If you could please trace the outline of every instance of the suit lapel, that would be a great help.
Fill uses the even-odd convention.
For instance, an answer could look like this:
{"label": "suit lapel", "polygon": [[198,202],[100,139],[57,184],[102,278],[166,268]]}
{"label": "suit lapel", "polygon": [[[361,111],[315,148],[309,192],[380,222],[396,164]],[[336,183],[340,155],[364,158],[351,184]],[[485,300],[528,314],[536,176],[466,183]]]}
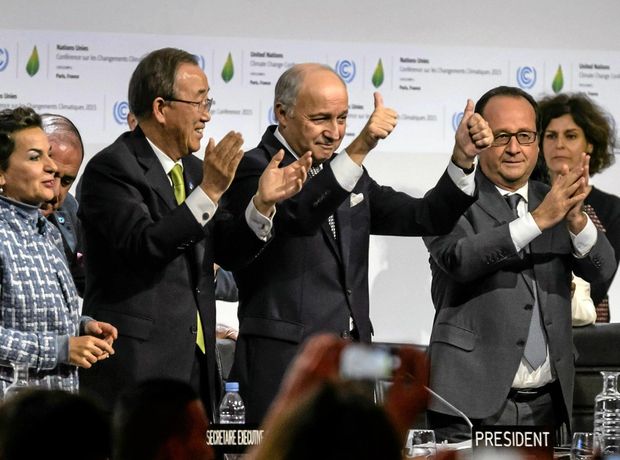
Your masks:
{"label": "suit lapel", "polygon": [[[267,131],[263,136],[262,143],[269,155],[270,160],[282,148],[285,152],[284,160],[280,163],[280,167],[286,166],[296,161],[295,156],[275,137],[274,133],[276,127],[274,125],[273,129],[268,129]],[[332,249],[336,256],[340,259],[342,258],[340,250],[336,240],[335,241],[327,220],[321,224],[321,230],[328,246]],[[346,222],[347,218],[346,213],[341,216],[337,210],[336,216],[336,220],[338,228],[338,232],[340,232],[340,221],[344,219]],[[345,204],[348,206],[348,201],[340,206],[340,209],[344,208]]]}
{"label": "suit lapel", "polygon": [[135,131],[130,134],[130,140],[133,144],[136,157],[138,162],[144,170],[147,181],[150,186],[166,205],[169,209],[173,209],[177,206],[172,187],[166,174],[141,129],[138,126]]}
{"label": "suit lapel", "polygon": [[[474,205],[483,209],[487,214],[495,219],[499,223],[508,223],[515,219],[513,212],[494,184],[486,178],[478,168],[477,175],[478,183],[480,188],[478,201]],[[526,265],[531,263],[530,259],[531,255],[527,255],[527,260],[523,261],[519,270],[519,274],[524,280],[529,293],[533,298],[534,294],[533,287],[530,279],[526,275],[524,271],[528,269]],[[531,192],[529,192],[528,199],[528,208],[534,210],[538,203],[534,204],[531,197]],[[521,258],[525,257],[523,249],[520,254]]]}
{"label": "suit lapel", "polygon": [[[337,227],[337,235],[338,239],[337,242],[341,253],[345,272],[347,271],[348,265],[352,233],[351,224],[351,216],[350,197],[340,205],[335,214]],[[330,230],[330,240],[336,244],[331,234],[331,228]]]}
{"label": "suit lapel", "polygon": [[473,206],[477,206],[490,216],[500,223],[513,221],[514,217],[512,211],[493,183],[486,178],[478,167],[476,177],[479,188],[479,199],[475,202]]}

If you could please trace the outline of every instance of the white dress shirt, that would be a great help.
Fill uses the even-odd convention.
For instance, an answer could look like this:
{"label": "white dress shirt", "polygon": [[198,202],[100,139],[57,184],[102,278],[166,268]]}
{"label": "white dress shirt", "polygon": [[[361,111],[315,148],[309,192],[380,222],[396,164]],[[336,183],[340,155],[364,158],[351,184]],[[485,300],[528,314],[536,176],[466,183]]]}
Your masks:
{"label": "white dress shirt", "polygon": [[[522,187],[513,193],[521,195],[521,199],[517,205],[518,218],[509,223],[509,231],[517,252],[521,250],[542,233],[528,209],[528,182]],[[548,345],[545,361],[539,368],[533,370],[523,357],[512,384],[512,388],[539,388],[554,380],[551,369]],[[579,258],[586,257],[598,239],[595,225],[588,218],[586,226],[577,236],[569,232],[575,256]],[[496,186],[500,194],[504,197],[512,193]]]}
{"label": "white dress shirt", "polygon": [[[208,221],[212,219],[218,207],[201,188],[198,183],[192,190],[187,190],[185,202],[198,223],[202,226],[206,225]],[[245,215],[248,225],[260,240],[265,241],[270,237],[273,223],[273,216],[267,217],[261,214],[256,208],[251,198],[246,209]],[[181,160],[175,162],[152,142],[151,140],[147,138],[158,160],[162,166],[168,178],[171,188],[173,185],[169,173],[176,164],[183,165]]]}

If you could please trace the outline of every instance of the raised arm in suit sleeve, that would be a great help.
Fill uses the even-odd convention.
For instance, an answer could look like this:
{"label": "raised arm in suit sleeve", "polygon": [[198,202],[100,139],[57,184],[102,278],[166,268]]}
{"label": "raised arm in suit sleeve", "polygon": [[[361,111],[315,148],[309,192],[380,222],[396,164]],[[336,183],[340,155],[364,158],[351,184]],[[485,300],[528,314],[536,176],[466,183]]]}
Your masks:
{"label": "raised arm in suit sleeve", "polygon": [[443,271],[458,282],[463,283],[470,282],[495,272],[518,258],[517,251],[510,235],[509,226],[505,223],[477,233],[467,213],[461,217],[451,232],[444,236],[426,237],[423,240],[432,258],[439,267]]}

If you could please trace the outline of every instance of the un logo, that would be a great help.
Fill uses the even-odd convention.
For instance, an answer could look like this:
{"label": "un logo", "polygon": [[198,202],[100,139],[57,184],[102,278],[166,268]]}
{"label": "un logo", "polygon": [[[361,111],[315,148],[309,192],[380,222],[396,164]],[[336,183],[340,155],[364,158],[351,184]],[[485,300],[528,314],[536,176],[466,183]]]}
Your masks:
{"label": "un logo", "polygon": [[518,67],[516,76],[517,82],[520,88],[525,89],[531,89],[536,82],[536,68],[529,66]]}
{"label": "un logo", "polygon": [[5,48],[0,48],[0,71],[4,71],[7,67],[9,62],[9,53],[7,49]]}
{"label": "un logo", "polygon": [[117,101],[113,107],[113,116],[117,124],[122,125],[126,124],[127,120],[127,116],[129,112],[129,104],[125,101]]}
{"label": "un logo", "polygon": [[336,73],[347,83],[349,83],[353,81],[355,77],[356,73],[356,67],[355,62],[351,60],[346,60],[345,59],[337,61],[335,68]]}

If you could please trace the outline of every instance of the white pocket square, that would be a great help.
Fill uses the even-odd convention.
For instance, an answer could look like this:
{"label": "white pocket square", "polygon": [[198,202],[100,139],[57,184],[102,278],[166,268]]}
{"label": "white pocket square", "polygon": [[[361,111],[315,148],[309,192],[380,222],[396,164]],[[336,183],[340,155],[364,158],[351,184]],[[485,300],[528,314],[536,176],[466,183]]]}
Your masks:
{"label": "white pocket square", "polygon": [[351,192],[350,199],[350,207],[353,207],[357,205],[363,201],[364,200],[364,196],[363,193],[358,194],[352,193]]}

